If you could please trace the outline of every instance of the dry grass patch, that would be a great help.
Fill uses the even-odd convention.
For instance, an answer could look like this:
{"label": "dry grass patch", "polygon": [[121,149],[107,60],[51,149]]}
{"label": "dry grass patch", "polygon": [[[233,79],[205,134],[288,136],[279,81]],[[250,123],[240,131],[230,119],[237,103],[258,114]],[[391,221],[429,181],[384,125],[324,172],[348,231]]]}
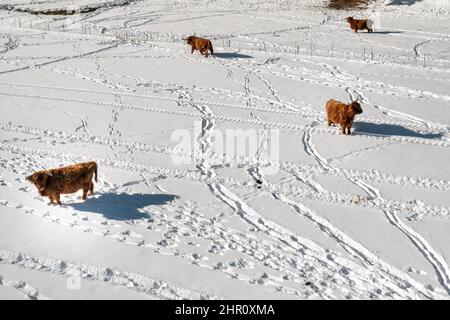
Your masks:
{"label": "dry grass patch", "polygon": [[330,0],[328,6],[330,8],[339,10],[355,8],[360,7],[367,5],[370,0]]}

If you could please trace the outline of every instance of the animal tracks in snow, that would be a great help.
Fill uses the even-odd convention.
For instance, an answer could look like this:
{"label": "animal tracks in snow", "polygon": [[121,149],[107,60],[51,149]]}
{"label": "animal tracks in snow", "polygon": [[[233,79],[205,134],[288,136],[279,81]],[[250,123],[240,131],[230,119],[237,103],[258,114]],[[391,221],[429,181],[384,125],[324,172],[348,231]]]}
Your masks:
{"label": "animal tracks in snow", "polygon": [[[17,277],[0,269],[0,287],[29,299],[46,299],[47,286],[24,275],[36,274],[66,280],[76,272],[84,283],[154,299],[213,299],[243,297],[242,291],[251,298],[448,299],[450,292],[447,237],[450,203],[441,197],[450,191],[450,177],[444,168],[433,168],[431,164],[444,164],[450,149],[450,130],[446,110],[450,97],[445,91],[450,67],[448,27],[436,32],[425,21],[436,17],[423,11],[420,21],[400,16],[395,5],[385,12],[383,26],[378,33],[353,35],[338,14],[285,2],[293,10],[282,10],[270,1],[253,8],[223,6],[228,0],[205,4],[200,2],[191,4],[194,12],[178,13],[182,5],[169,2],[162,4],[144,0],[119,8],[111,8],[94,15],[82,15],[80,30],[64,30],[54,20],[45,31],[39,29],[44,23],[31,16],[32,28],[21,26],[0,14],[12,27],[2,26],[0,41],[0,101],[7,110],[0,124],[0,222],[0,265],[6,270],[17,270]],[[64,196],[64,206],[50,206],[24,178],[32,172],[82,161],[95,159],[99,166],[99,182],[95,184],[95,195],[82,202],[77,194]],[[356,118],[353,137],[339,136],[338,128],[326,127],[324,104],[328,98],[362,100],[364,113]],[[238,158],[215,150],[218,134],[237,129],[259,132],[259,138],[250,153]],[[198,33],[211,37],[217,55],[209,58],[189,53],[183,39],[193,25]],[[34,232],[36,226],[46,229],[45,241],[71,243],[73,251],[53,247],[48,251],[67,258],[46,257],[38,247],[42,238]],[[191,131],[201,124],[189,142],[195,147],[182,151],[171,137],[172,130]],[[12,242],[6,226],[21,224],[27,237],[19,247],[8,248]],[[276,161],[264,159],[271,146],[270,130],[279,131],[279,156]],[[87,244],[96,252],[101,251],[105,264],[78,248]],[[193,162],[177,166],[171,156],[184,156]],[[363,47],[374,47],[373,58],[361,57]],[[267,175],[268,168],[279,168],[275,174]],[[373,222],[380,234],[370,234]],[[388,30],[394,20],[399,30]],[[58,300],[57,289],[49,295]],[[198,30],[207,22],[208,30]]]}

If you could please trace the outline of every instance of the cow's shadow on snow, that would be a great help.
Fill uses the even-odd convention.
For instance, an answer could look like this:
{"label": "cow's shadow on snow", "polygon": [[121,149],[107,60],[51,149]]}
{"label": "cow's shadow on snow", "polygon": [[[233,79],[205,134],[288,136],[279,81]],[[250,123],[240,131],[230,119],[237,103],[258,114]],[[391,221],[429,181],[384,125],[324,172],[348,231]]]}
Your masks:
{"label": "cow's shadow on snow", "polygon": [[410,6],[416,3],[417,2],[421,2],[424,0],[392,0],[386,5],[406,5]]}
{"label": "cow's shadow on snow", "polygon": [[222,52],[218,53],[216,53],[213,55],[217,58],[226,59],[248,59],[253,58],[252,56],[244,54],[228,52]]}
{"label": "cow's shadow on snow", "polygon": [[380,124],[361,122],[355,122],[353,126],[353,132],[356,134],[374,135],[381,136],[395,136],[408,137],[428,139],[439,139],[443,137],[442,133],[423,133],[414,131],[405,127],[399,125],[385,124]]}
{"label": "cow's shadow on snow", "polygon": [[68,205],[79,211],[92,212],[102,214],[105,218],[113,220],[125,220],[140,219],[148,217],[148,214],[139,210],[148,206],[153,205],[157,206],[166,204],[178,198],[179,197],[171,194],[150,194],[104,193],[87,199],[83,202]]}
{"label": "cow's shadow on snow", "polygon": [[399,34],[404,32],[402,31],[395,31],[381,30],[383,31],[379,30],[381,31],[374,30],[373,33],[374,34]]}

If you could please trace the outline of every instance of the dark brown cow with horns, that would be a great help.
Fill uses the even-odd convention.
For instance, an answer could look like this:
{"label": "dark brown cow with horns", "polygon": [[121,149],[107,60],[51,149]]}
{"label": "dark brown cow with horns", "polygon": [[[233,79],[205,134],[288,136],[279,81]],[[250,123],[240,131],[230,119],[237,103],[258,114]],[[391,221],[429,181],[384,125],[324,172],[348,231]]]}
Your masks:
{"label": "dark brown cow with horns", "polygon": [[61,206],[60,195],[63,194],[69,194],[74,193],[83,188],[83,200],[86,199],[88,192],[92,195],[94,191],[94,187],[92,179],[95,174],[95,180],[97,183],[97,164],[93,161],[89,162],[81,163],[55,169],[38,171],[27,177],[26,179],[35,185],[40,195],[48,197],[50,200],[50,204],[55,202]]}

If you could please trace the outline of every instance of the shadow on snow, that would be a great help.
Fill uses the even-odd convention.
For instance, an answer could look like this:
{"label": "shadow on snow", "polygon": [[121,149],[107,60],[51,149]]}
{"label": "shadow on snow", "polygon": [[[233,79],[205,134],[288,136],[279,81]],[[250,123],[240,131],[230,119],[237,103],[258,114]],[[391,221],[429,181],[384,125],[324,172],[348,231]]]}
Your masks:
{"label": "shadow on snow", "polygon": [[424,0],[391,0],[391,2],[386,5],[406,5],[410,6],[416,3],[417,2],[421,2]]}
{"label": "shadow on snow", "polygon": [[238,53],[224,52],[220,52],[222,53],[215,53],[214,56],[218,58],[227,59],[240,59],[253,58],[252,56]]}
{"label": "shadow on snow", "polygon": [[404,32],[402,31],[387,31],[389,30],[379,31],[375,30],[374,29],[373,34],[399,34]]}
{"label": "shadow on snow", "polygon": [[105,218],[113,220],[124,220],[141,219],[147,217],[147,214],[139,210],[151,205],[164,205],[178,198],[177,196],[169,194],[149,194],[103,193],[96,197],[92,197],[87,199],[81,203],[70,204],[75,210],[87,212],[92,212],[102,214]]}
{"label": "shadow on snow", "polygon": [[385,124],[378,124],[362,122],[355,122],[353,126],[355,133],[358,133],[370,135],[391,136],[398,136],[419,138],[428,139],[440,139],[443,135],[440,133],[423,133],[417,132],[399,125]]}

